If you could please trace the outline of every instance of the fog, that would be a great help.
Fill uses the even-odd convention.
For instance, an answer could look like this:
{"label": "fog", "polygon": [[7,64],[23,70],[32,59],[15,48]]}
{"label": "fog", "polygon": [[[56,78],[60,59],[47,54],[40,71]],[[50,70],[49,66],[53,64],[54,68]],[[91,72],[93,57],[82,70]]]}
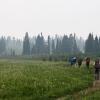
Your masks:
{"label": "fog", "polygon": [[4,35],[6,36],[10,35],[11,36],[15,36],[21,38],[25,35],[25,32],[29,32],[30,37],[31,36],[39,34],[41,32],[43,32],[43,34],[45,37],[50,34],[51,35],[58,34],[60,35],[74,33],[74,32],[78,35],[76,36],[81,36],[85,38],[86,38],[89,32],[94,32],[95,36],[97,33],[99,36],[100,32],[100,27],[99,29],[100,23],[100,19],[99,21],[100,15],[100,0],[0,0],[0,35]]}

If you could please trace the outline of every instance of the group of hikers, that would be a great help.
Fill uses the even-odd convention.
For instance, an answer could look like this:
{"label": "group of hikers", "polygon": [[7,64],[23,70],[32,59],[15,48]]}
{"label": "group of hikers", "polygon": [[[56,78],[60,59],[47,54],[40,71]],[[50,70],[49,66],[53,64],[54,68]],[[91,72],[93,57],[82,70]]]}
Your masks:
{"label": "group of hikers", "polygon": [[[98,59],[96,59],[94,65],[93,66],[94,70],[95,80],[100,80],[100,60]],[[78,65],[80,68],[83,62],[83,59],[82,58],[72,57],[68,59],[70,60],[69,61],[71,65],[72,66],[78,64]],[[88,70],[90,66],[90,60],[91,62],[90,57],[87,57],[85,60],[85,64],[87,68]]]}
{"label": "group of hikers", "polygon": [[[72,57],[70,58],[69,57],[69,61],[71,65],[71,66],[76,64],[77,63],[80,68],[83,62],[83,59],[82,58]],[[86,67],[89,68],[90,62],[90,57],[87,57],[85,61],[86,61]]]}

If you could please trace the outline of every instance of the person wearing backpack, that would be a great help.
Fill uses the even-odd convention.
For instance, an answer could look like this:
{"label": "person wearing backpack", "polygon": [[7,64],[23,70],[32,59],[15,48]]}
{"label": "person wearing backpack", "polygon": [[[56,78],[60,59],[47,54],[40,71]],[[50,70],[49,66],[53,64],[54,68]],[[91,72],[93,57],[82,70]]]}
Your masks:
{"label": "person wearing backpack", "polygon": [[90,62],[90,57],[87,57],[86,60],[86,66],[89,70]]}
{"label": "person wearing backpack", "polygon": [[100,75],[100,63],[99,59],[96,59],[95,62],[94,68],[95,80],[99,80],[100,78],[99,73]]}
{"label": "person wearing backpack", "polygon": [[78,60],[78,66],[81,67],[83,60],[84,59],[80,58]]}

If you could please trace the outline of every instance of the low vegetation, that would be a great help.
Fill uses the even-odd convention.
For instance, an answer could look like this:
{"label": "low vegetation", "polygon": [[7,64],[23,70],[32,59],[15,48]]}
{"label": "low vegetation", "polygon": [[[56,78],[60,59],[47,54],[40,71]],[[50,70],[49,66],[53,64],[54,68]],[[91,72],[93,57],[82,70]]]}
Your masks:
{"label": "low vegetation", "polygon": [[82,100],[100,100],[100,89],[98,90],[93,92],[86,96],[84,96],[83,95]]}
{"label": "low vegetation", "polygon": [[86,88],[92,84],[93,79],[92,75],[84,66],[81,68],[70,67],[66,62],[45,62],[41,61],[23,60],[0,60],[0,100],[54,100],[57,98],[68,95]]}

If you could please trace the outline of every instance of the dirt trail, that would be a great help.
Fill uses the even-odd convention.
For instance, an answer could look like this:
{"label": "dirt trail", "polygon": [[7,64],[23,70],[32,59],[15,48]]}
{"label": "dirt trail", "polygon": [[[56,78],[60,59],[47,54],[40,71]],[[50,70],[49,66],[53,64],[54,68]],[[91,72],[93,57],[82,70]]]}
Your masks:
{"label": "dirt trail", "polygon": [[[100,90],[100,79],[99,81],[95,81],[93,82],[93,86],[92,87],[88,87],[87,89],[80,91],[71,95],[69,95],[73,98],[75,99],[73,100],[81,100],[82,95],[83,96],[86,96],[92,93],[93,92],[97,91],[95,90]],[[66,97],[62,97],[55,100],[68,100],[66,99],[67,95]]]}

